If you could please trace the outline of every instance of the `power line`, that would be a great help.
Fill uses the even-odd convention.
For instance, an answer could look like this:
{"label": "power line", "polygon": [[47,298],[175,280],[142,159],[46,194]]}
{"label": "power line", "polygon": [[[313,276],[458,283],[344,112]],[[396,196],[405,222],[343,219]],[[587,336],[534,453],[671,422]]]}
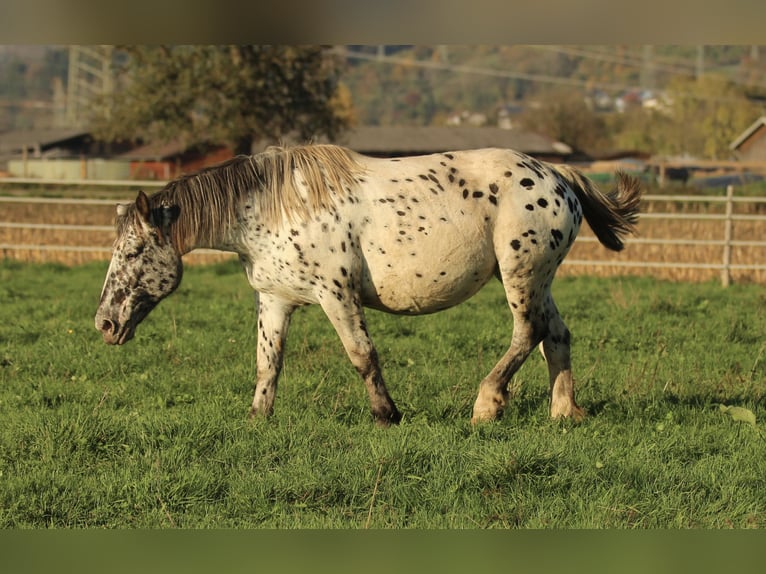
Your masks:
{"label": "power line", "polygon": [[[534,73],[520,72],[434,61],[385,55],[380,52],[373,54],[354,51],[342,46],[329,50],[335,55],[349,59],[371,61],[376,63],[421,68],[458,73],[472,74],[553,84],[583,88],[597,88],[619,91],[642,89],[640,85],[632,85],[621,83],[598,82]],[[689,91],[677,93],[678,95],[707,101],[728,102],[738,102],[740,98],[711,96]],[[693,73],[684,75],[695,75]]]}
{"label": "power line", "polygon": [[[697,46],[693,58],[685,59],[656,56],[656,51],[651,50],[651,58],[648,62],[645,55],[632,55],[628,53],[617,55],[601,50],[591,50],[567,46],[531,46],[538,49],[557,52],[593,60],[597,60],[644,69],[647,65],[651,66],[652,71],[690,77],[700,77],[705,70],[704,59],[704,46]],[[735,78],[733,82],[738,85],[758,87],[766,87],[766,82],[745,82],[739,81]],[[644,46],[644,54],[647,48],[654,48],[654,46]],[[757,60],[757,51],[751,48],[751,52],[756,54]],[[667,61],[673,65],[662,63]]]}
{"label": "power line", "polygon": [[350,59],[363,60],[389,64],[424,68],[461,73],[475,74],[496,77],[581,87],[591,86],[617,90],[629,89],[639,87],[622,84],[618,84],[599,82],[593,82],[543,74],[520,72],[432,61],[421,60],[376,54],[370,54],[353,51],[343,48],[335,48],[330,51],[337,55]]}
{"label": "power line", "polygon": [[[646,64],[643,56],[633,56],[629,54],[622,55],[608,54],[600,51],[596,51],[564,46],[532,46],[537,49],[562,53],[569,55],[578,56],[588,59],[608,62],[627,66],[641,68]],[[695,73],[693,64],[683,65],[688,67],[680,67],[658,64],[660,59],[653,55],[653,68],[658,71],[668,72],[673,74],[693,76]]]}

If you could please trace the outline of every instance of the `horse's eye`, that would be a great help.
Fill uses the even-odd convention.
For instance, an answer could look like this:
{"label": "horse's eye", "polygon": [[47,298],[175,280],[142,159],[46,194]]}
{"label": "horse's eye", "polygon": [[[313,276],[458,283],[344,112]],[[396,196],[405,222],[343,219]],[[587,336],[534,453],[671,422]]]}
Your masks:
{"label": "horse's eye", "polygon": [[126,252],[125,256],[127,260],[131,261],[136,259],[143,251],[145,246],[141,245],[130,251]]}

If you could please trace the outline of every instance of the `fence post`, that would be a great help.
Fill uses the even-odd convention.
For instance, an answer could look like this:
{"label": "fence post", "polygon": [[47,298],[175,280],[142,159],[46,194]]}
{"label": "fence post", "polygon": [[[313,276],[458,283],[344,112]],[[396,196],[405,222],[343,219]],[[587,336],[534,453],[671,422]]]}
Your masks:
{"label": "fence post", "polygon": [[723,262],[723,266],[721,272],[721,281],[723,287],[728,287],[731,282],[730,266],[731,264],[731,254],[732,228],[733,222],[732,218],[733,208],[733,185],[728,185],[726,191],[725,218]]}
{"label": "fence post", "polygon": [[657,183],[660,188],[665,188],[666,172],[666,168],[664,160],[659,163],[658,170],[658,176]]}

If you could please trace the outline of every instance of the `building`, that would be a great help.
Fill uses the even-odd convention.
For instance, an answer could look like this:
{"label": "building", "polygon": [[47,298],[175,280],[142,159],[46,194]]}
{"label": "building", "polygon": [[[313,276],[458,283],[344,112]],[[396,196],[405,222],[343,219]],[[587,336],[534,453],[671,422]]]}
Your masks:
{"label": "building", "polygon": [[169,180],[186,173],[192,173],[206,166],[221,162],[234,156],[233,151],[225,146],[207,146],[203,148],[188,149],[179,141],[162,144],[151,144],[141,145],[120,154],[113,156],[112,160],[127,162],[129,169],[129,178],[140,180]]}
{"label": "building", "polygon": [[[442,152],[489,147],[496,147],[520,151],[542,160],[563,162],[571,160],[575,152],[565,143],[555,141],[543,135],[516,129],[506,129],[494,127],[448,126],[360,126],[344,133],[334,142],[366,155],[382,157],[398,157],[410,155],[423,155]],[[263,142],[256,145],[255,152],[265,149],[271,143]],[[286,138],[287,143],[298,143],[294,139]],[[324,143],[328,140],[319,138],[317,143]]]}
{"label": "building", "polygon": [[233,152],[224,146],[212,146],[202,149],[187,149],[179,142],[164,144],[135,145],[130,143],[116,144],[107,144],[96,142],[88,131],[66,129],[17,131],[0,134],[0,175],[14,177],[50,179],[135,180],[167,180],[232,157]]}
{"label": "building", "polygon": [[766,116],[762,116],[757,119],[737,138],[728,146],[736,158],[741,161],[756,162],[766,162]]}
{"label": "building", "polygon": [[[9,174],[9,162],[16,160],[25,162],[31,159],[37,160],[66,157],[78,157],[91,153],[93,142],[89,133],[80,129],[61,128],[55,129],[20,130],[0,133],[0,173]],[[21,165],[22,172],[29,166],[25,163]],[[24,176],[23,172],[12,175]]]}
{"label": "building", "polygon": [[[235,154],[227,146],[214,146],[187,148],[179,141],[162,144],[130,145],[98,145],[87,132],[71,131],[54,134],[0,134],[0,152],[8,151],[6,166],[0,168],[8,176],[59,179],[168,180],[230,158]],[[488,147],[496,147],[520,151],[542,160],[557,162],[571,161],[577,159],[569,146],[536,133],[516,129],[464,126],[361,126],[343,133],[335,142],[367,155],[382,157],[400,157]],[[252,147],[255,154],[276,142],[263,140]],[[292,144],[305,143],[294,138],[286,137],[283,143]],[[318,138],[316,143],[327,143],[327,138]]]}

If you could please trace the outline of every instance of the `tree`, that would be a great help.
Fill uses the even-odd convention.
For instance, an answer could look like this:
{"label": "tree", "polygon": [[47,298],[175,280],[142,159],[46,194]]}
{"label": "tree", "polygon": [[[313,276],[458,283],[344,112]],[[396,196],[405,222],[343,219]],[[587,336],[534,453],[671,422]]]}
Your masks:
{"label": "tree", "polygon": [[340,62],[319,46],[141,46],[119,47],[123,56],[117,66],[116,90],[96,103],[91,126],[96,137],[105,141],[136,140],[165,142],[179,139],[188,147],[206,143],[228,144],[238,153],[251,153],[253,142],[263,139],[277,141],[291,133],[307,141],[323,134],[332,140],[354,120],[349,97],[339,86]]}
{"label": "tree", "polygon": [[758,106],[750,102],[744,94],[743,88],[720,76],[706,75],[698,79],[677,79],[668,85],[668,93],[672,103],[672,115],[676,138],[675,150],[713,159],[724,157],[730,155],[729,144],[761,114]]}
{"label": "tree", "polygon": [[529,105],[520,118],[520,122],[527,130],[540,133],[568,145],[576,150],[591,152],[600,151],[606,144],[607,138],[605,122],[600,115],[589,109],[582,94],[577,91],[556,89],[542,94],[537,100],[536,105]]}
{"label": "tree", "polygon": [[761,114],[760,108],[746,97],[744,87],[737,85],[722,77],[714,75],[705,75],[698,79],[690,78],[676,78],[668,84],[665,102],[659,110],[637,109],[624,115],[615,130],[615,140],[620,147],[642,149],[652,153],[670,155],[690,155],[702,158],[717,159],[727,158],[730,154],[729,146],[734,139]]}

